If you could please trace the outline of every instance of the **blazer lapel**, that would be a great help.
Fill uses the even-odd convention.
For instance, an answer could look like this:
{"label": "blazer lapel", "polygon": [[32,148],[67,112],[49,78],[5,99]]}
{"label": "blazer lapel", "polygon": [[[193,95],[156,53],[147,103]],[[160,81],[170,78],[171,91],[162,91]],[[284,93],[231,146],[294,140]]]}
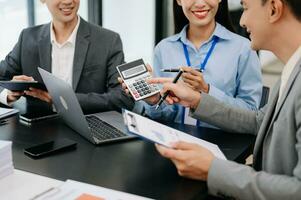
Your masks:
{"label": "blazer lapel", "polygon": [[36,66],[42,68],[49,72],[51,72],[51,51],[52,51],[50,39],[50,24],[46,24],[48,25],[45,25],[41,35],[42,35],[38,43],[39,43],[38,50],[39,48],[39,52],[40,66]]}
{"label": "blazer lapel", "polygon": [[287,97],[296,78],[300,70],[301,58],[298,63],[295,67],[290,76],[283,93],[281,98],[279,101],[278,106],[277,104],[279,92],[280,85],[280,81],[278,81],[275,92],[273,95],[272,101],[270,107],[269,107],[263,122],[262,123],[260,130],[257,137],[254,149],[254,167],[256,170],[260,170],[262,165],[262,147],[264,140],[271,131],[269,130],[272,128],[273,124],[279,113]]}
{"label": "blazer lapel", "polygon": [[295,80],[297,76],[300,71],[300,69],[301,59],[300,59],[295,67],[292,72],[285,87],[284,92],[280,98],[278,105],[276,105],[276,109],[268,129],[267,132],[268,133],[271,128],[273,123],[277,117],[288,95]]}
{"label": "blazer lapel", "polygon": [[86,58],[86,56],[90,42],[88,39],[88,38],[90,34],[90,30],[88,24],[82,19],[81,19],[77,35],[75,48],[73,70],[73,75],[72,86],[74,90],[75,91],[79,82],[80,78],[83,68]]}

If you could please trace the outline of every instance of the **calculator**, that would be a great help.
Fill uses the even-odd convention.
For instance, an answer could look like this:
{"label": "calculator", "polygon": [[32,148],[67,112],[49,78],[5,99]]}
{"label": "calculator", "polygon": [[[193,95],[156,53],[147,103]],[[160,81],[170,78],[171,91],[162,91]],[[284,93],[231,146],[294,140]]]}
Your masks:
{"label": "calculator", "polygon": [[117,66],[117,70],[124,81],[134,99],[137,101],[153,95],[159,92],[160,88],[155,84],[149,84],[145,81],[150,78],[151,78],[151,75],[147,69],[142,59],[140,59],[134,61]]}

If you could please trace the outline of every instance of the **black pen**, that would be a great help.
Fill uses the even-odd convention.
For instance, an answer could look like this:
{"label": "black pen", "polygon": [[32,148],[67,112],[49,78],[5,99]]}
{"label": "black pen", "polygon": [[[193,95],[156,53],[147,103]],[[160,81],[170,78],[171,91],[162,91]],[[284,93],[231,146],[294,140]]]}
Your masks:
{"label": "black pen", "polygon": [[[168,95],[169,95],[170,91],[166,91],[168,92],[165,92],[163,96],[162,95],[155,109],[156,111],[164,101]],[[177,75],[174,79],[172,83],[176,83],[181,76],[184,71],[181,69],[180,69]]]}
{"label": "black pen", "polygon": [[[181,70],[177,68],[171,68],[169,69],[162,69],[159,71],[164,72],[178,72]],[[191,68],[200,72],[203,72],[203,70],[198,68]]]}

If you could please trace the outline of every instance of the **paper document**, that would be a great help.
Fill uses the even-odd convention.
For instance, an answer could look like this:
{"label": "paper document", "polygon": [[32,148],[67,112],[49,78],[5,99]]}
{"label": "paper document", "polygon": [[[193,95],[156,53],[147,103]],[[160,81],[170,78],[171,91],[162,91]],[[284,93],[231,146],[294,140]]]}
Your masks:
{"label": "paper document", "polygon": [[167,147],[171,147],[171,143],[182,141],[198,144],[206,148],[212,152],[215,156],[221,159],[226,160],[225,156],[222,152],[217,145],[195,137],[175,129],[169,127],[134,113],[126,110],[124,110],[123,113],[124,120],[127,127],[130,132],[159,144],[163,145]]}
{"label": "paper document", "polygon": [[67,180],[66,182],[59,187],[55,188],[53,188],[39,195],[32,199],[30,200],[62,200],[60,199],[69,200],[148,200],[148,198],[146,198],[130,194],[109,189],[97,186],[79,182],[70,180]]}
{"label": "paper document", "polygon": [[9,175],[0,180],[0,199],[3,200],[29,200],[31,199],[38,194],[47,190],[54,187],[60,186],[63,182],[58,180],[53,179],[35,174],[19,170],[14,169],[12,174]]}
{"label": "paper document", "polygon": [[9,116],[13,115],[19,112],[19,111],[15,109],[3,108],[0,107],[0,119],[5,118]]}
{"label": "paper document", "polygon": [[0,179],[9,175],[12,174],[14,169],[13,165],[12,154],[12,142],[10,141],[4,141],[0,140]]}

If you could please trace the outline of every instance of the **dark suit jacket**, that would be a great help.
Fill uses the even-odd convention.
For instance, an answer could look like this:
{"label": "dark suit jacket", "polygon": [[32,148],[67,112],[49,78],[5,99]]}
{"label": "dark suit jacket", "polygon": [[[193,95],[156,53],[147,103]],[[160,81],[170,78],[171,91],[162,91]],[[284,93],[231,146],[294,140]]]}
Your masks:
{"label": "dark suit jacket", "polygon": [[[118,74],[116,66],[124,62],[124,57],[121,40],[118,34],[106,29],[88,23],[81,19],[77,35],[76,42],[73,69],[73,88],[85,113],[97,112],[111,110],[118,110],[123,107],[131,109],[133,105],[133,101],[123,92],[117,80]],[[31,76],[36,80],[42,82],[42,80],[37,69],[39,66],[47,71],[51,72],[51,54],[52,48],[50,40],[50,24],[47,24],[24,29],[21,34],[18,42],[13,49],[0,64],[0,79],[11,79],[16,75],[23,75]]]}

